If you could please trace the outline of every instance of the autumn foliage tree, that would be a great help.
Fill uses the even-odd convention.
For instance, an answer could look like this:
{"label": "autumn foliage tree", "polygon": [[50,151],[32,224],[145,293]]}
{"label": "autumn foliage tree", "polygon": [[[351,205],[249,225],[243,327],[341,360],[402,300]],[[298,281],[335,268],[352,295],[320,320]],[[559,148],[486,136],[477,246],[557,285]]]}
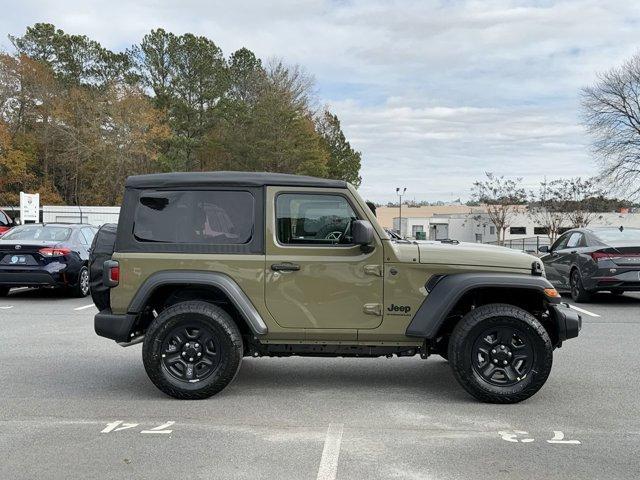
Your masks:
{"label": "autumn foliage tree", "polygon": [[329,112],[318,113],[314,92],[314,80],[301,68],[276,60],[265,64],[245,47],[227,57],[211,39],[191,34],[177,35],[161,29],[152,30],[140,43],[123,52],[112,52],[87,36],[69,34],[50,24],[39,23],[27,28],[24,35],[10,38],[16,52],[0,55],[0,205],[16,204],[20,190],[39,191],[44,203],[91,204],[114,204],[119,202],[124,181],[128,175],[166,171],[238,170],[286,172],[344,179],[359,185],[360,153],[352,149],[341,130],[338,118]]}

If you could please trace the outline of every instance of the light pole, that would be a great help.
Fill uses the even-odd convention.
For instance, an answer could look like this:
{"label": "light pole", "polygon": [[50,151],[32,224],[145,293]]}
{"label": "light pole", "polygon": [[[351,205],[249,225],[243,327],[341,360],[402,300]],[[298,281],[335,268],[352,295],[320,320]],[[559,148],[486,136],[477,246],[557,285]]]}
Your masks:
{"label": "light pole", "polygon": [[399,232],[400,236],[404,238],[402,234],[402,198],[408,188],[404,187],[401,189],[402,188],[398,187],[396,189],[396,193],[399,197]]}

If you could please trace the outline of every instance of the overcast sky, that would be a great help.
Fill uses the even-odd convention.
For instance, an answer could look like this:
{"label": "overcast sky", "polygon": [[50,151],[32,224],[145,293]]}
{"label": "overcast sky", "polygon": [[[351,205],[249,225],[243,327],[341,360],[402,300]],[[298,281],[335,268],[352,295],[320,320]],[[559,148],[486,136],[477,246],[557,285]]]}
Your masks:
{"label": "overcast sky", "polygon": [[597,73],[616,65],[640,49],[640,1],[634,0],[502,1],[267,0],[220,2],[121,0],[75,2],[66,0],[48,2],[23,0],[3,9],[0,24],[1,45],[7,50],[6,34],[21,34],[27,25],[47,21],[68,32],[89,35],[115,51],[138,42],[147,31],[158,26],[177,33],[192,32],[210,37],[228,54],[244,45],[264,59],[274,56],[302,65],[316,78],[319,100],[338,114],[348,139],[363,155],[361,192],[368,198],[379,201],[394,200],[396,186],[407,186],[407,198],[445,201],[469,195],[470,185],[486,171],[521,177],[532,186],[543,177],[588,176],[597,173],[597,166],[589,151],[589,139],[580,125],[579,88],[593,82]]}

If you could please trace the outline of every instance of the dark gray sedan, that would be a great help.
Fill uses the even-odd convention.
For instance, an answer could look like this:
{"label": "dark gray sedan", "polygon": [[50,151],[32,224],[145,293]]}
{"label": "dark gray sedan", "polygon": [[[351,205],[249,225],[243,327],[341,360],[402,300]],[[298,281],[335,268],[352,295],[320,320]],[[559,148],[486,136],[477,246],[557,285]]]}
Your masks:
{"label": "dark gray sedan", "polygon": [[14,227],[0,238],[0,297],[6,296],[12,287],[32,286],[36,287],[47,286],[63,288],[78,297],[85,297],[89,292],[89,279],[88,264],[90,246],[97,230],[94,226],[83,224],[51,224],[30,224]]}
{"label": "dark gray sedan", "polygon": [[585,228],[569,230],[557,239],[551,247],[540,247],[539,251],[546,254],[541,257],[544,264],[548,280],[560,291],[569,291],[575,302],[588,302],[591,298],[591,294],[598,291],[608,291],[613,294],[620,295],[626,291],[640,291],[640,228],[621,228],[602,227],[600,228]]}

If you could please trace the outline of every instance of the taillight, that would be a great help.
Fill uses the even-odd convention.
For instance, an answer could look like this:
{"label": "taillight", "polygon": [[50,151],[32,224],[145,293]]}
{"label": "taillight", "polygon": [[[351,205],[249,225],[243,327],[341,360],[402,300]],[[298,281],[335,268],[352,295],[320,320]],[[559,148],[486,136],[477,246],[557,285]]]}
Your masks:
{"label": "taillight", "polygon": [[119,265],[117,266],[113,266],[109,268],[109,278],[111,282],[118,283],[120,278],[120,269]]}
{"label": "taillight", "polygon": [[590,255],[594,261],[599,262],[597,261],[607,259],[611,258],[611,255],[607,253],[601,252],[595,251],[597,252],[591,252]]}
{"label": "taillight", "polygon": [[40,254],[47,257],[58,256],[62,256],[67,255],[71,253],[71,249],[67,248],[43,248],[39,250]]}
{"label": "taillight", "polygon": [[119,282],[120,276],[120,270],[119,263],[114,260],[106,260],[103,265],[103,282],[106,287],[111,288],[117,286]]}

